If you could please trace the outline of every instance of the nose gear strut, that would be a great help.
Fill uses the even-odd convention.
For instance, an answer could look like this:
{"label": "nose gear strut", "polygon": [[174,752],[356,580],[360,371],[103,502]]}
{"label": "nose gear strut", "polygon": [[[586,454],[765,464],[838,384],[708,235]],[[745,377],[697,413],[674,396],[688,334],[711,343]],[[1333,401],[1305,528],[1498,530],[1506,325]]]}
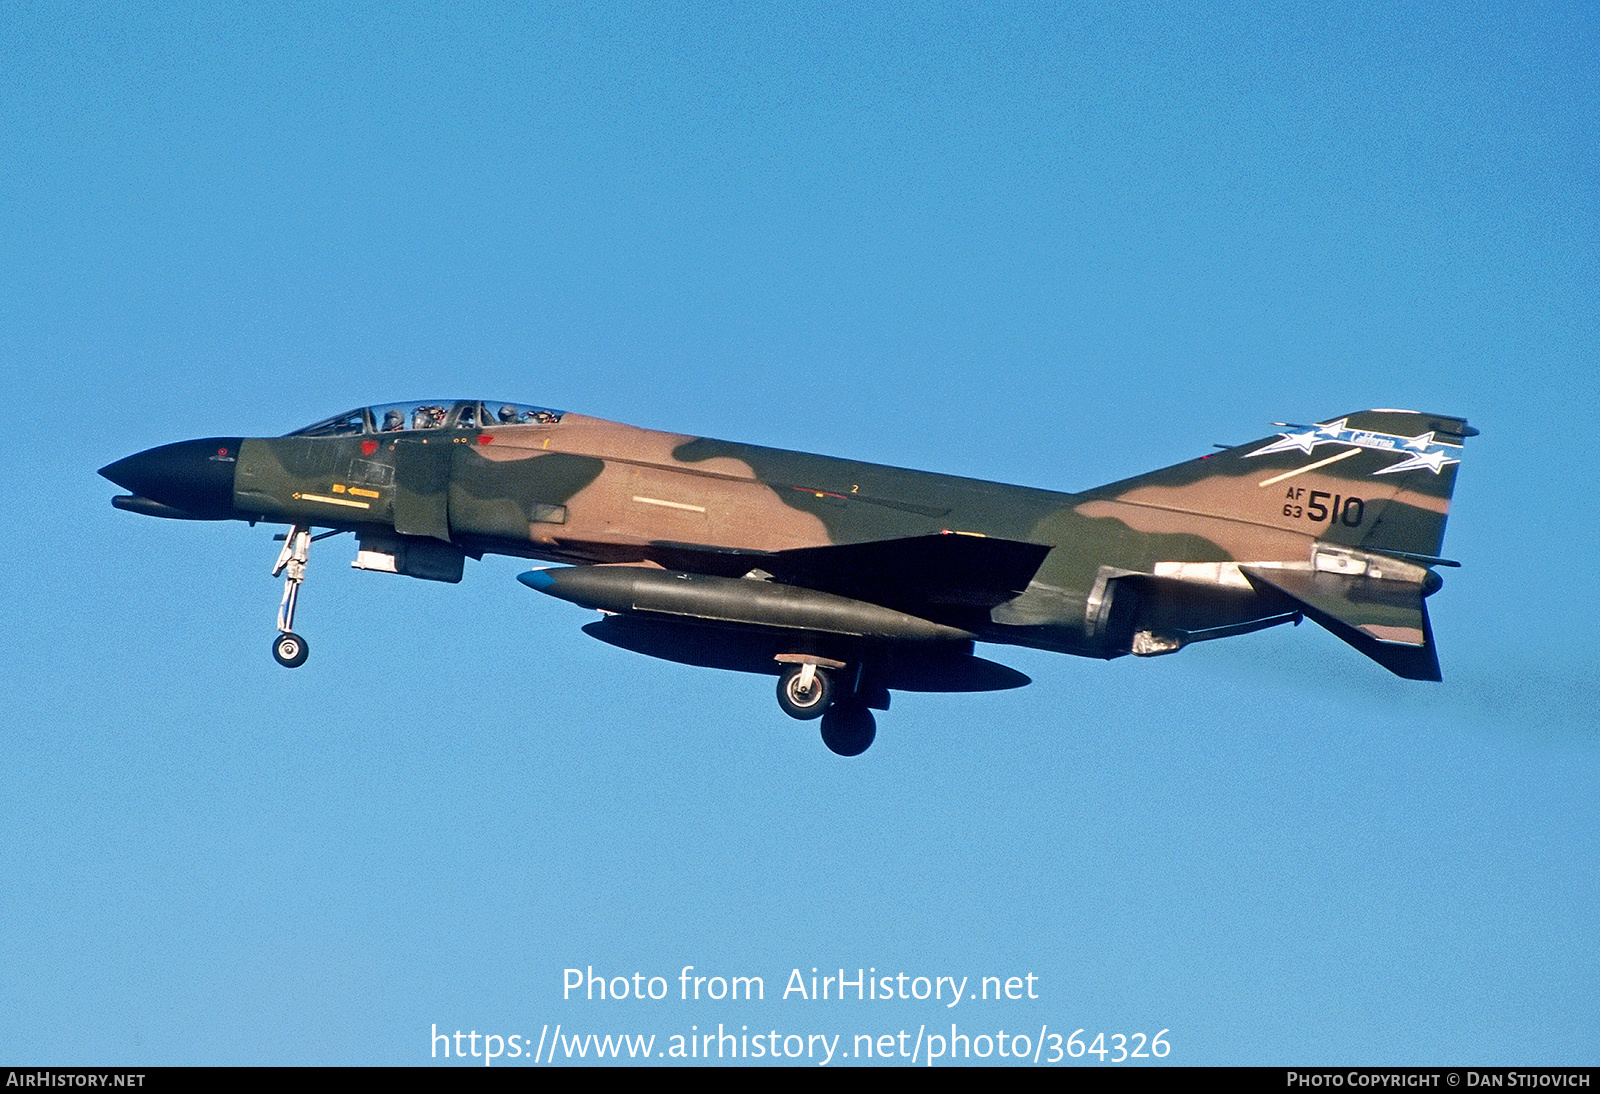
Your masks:
{"label": "nose gear strut", "polygon": [[311,542],[339,534],[338,529],[312,537],[309,526],[296,525],[281,538],[284,544],[272,571],[272,577],[285,574],[285,587],[277,618],[278,635],[273,644],[273,657],[284,667],[292,668],[302,665],[308,657],[309,646],[305,639],[292,631],[299,587],[303,581]]}

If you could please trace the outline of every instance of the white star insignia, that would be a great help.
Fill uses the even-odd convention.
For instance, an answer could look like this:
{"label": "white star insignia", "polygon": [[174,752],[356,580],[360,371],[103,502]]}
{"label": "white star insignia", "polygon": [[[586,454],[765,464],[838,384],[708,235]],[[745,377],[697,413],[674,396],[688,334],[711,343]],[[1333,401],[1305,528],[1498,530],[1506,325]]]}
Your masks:
{"label": "white star insignia", "polygon": [[1460,461],[1446,455],[1448,449],[1434,442],[1435,432],[1431,431],[1409,437],[1349,429],[1347,417],[1332,422],[1314,426],[1291,425],[1284,423],[1288,431],[1279,435],[1279,439],[1246,455],[1251,457],[1295,450],[1309,456],[1321,444],[1343,444],[1358,448],[1406,455],[1405,459],[1388,467],[1375,471],[1375,475],[1399,473],[1424,468],[1438,475],[1444,466]]}
{"label": "white star insignia", "polygon": [[1439,474],[1444,466],[1460,462],[1456,459],[1449,458],[1441,448],[1435,451],[1416,454],[1398,463],[1374,472],[1375,475],[1397,473],[1426,467],[1435,474]]}
{"label": "white star insignia", "polygon": [[[1322,435],[1325,427],[1306,428],[1304,432],[1283,433],[1281,439],[1248,454],[1254,456],[1295,449],[1309,455],[1318,444],[1327,442],[1330,438]],[[1293,427],[1298,429],[1303,427]]]}

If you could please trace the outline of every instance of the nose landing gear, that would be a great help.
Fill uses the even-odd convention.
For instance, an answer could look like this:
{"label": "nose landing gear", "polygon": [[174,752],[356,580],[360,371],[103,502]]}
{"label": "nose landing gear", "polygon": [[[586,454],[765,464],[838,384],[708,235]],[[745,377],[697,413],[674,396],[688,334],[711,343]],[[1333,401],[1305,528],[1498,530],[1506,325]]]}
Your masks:
{"label": "nose landing gear", "polygon": [[274,577],[285,573],[285,587],[277,618],[278,635],[273,644],[272,650],[274,658],[286,668],[298,667],[306,661],[309,653],[308,643],[292,631],[299,586],[304,579],[304,573],[312,537],[308,527],[296,525],[284,537],[284,544],[272,572]]}
{"label": "nose landing gear", "polygon": [[299,586],[304,580],[310,544],[317,540],[340,534],[340,530],[329,531],[313,537],[308,526],[295,525],[282,537],[284,544],[272,571],[272,576],[285,575],[285,587],[277,618],[278,635],[273,642],[272,654],[279,664],[287,668],[298,667],[306,662],[309,652],[309,644],[304,638],[293,632],[294,618]]}

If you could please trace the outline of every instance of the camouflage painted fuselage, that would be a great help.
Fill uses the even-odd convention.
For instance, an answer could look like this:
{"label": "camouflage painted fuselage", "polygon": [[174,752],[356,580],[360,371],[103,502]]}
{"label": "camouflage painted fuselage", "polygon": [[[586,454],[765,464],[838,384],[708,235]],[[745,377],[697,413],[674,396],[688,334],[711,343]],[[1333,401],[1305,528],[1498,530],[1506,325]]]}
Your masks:
{"label": "camouflage painted fuselage", "polygon": [[[1400,411],[1365,411],[1319,426],[1285,427],[1286,432],[1097,489],[1068,494],[642,429],[568,413],[508,425],[493,421],[492,404],[444,403],[432,427],[382,430],[376,410],[345,415],[343,427],[238,443],[232,516],[353,530],[373,539],[475,557],[496,553],[570,564],[633,564],[680,573],[775,580],[892,607],[987,640],[1099,657],[1170,652],[1185,644],[1309,616],[1402,676],[1438,678],[1422,598],[1431,592],[1462,439],[1473,432],[1462,419]],[[452,580],[423,562],[398,571]]]}

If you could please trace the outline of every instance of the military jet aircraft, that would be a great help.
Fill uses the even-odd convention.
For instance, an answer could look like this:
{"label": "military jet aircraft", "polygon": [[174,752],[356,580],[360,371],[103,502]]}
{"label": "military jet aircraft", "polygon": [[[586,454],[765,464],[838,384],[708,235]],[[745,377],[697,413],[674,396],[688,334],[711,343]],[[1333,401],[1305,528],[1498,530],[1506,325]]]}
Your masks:
{"label": "military jet aircraft", "polygon": [[779,706],[795,719],[820,718],[825,743],[844,756],[865,750],[893,690],[976,691],[1022,687],[1029,677],[972,653],[979,640],[1100,658],[1170,654],[1186,645],[1309,618],[1393,673],[1414,680],[1441,679],[1424,599],[1440,587],[1441,541],[1464,439],[1477,434],[1462,418],[1397,410],[1366,410],[1312,424],[1275,423],[1274,435],[1081,493],[1062,493],[649,430],[537,406],[480,400],[425,400],[358,408],[276,438],[210,438],[160,446],[112,463],[99,473],[132,493],[112,499],[120,510],[178,519],[264,521],[289,525],[272,574],[286,578],[272,653],[286,667],[302,665],[309,646],[292,628],[311,541],[349,531],[358,541],[354,567],[444,582],[460,581],[466,558],[495,553],[560,564],[520,575],[529,588],[606,614],[582,629],[605,643],[680,663],[776,675]]}

